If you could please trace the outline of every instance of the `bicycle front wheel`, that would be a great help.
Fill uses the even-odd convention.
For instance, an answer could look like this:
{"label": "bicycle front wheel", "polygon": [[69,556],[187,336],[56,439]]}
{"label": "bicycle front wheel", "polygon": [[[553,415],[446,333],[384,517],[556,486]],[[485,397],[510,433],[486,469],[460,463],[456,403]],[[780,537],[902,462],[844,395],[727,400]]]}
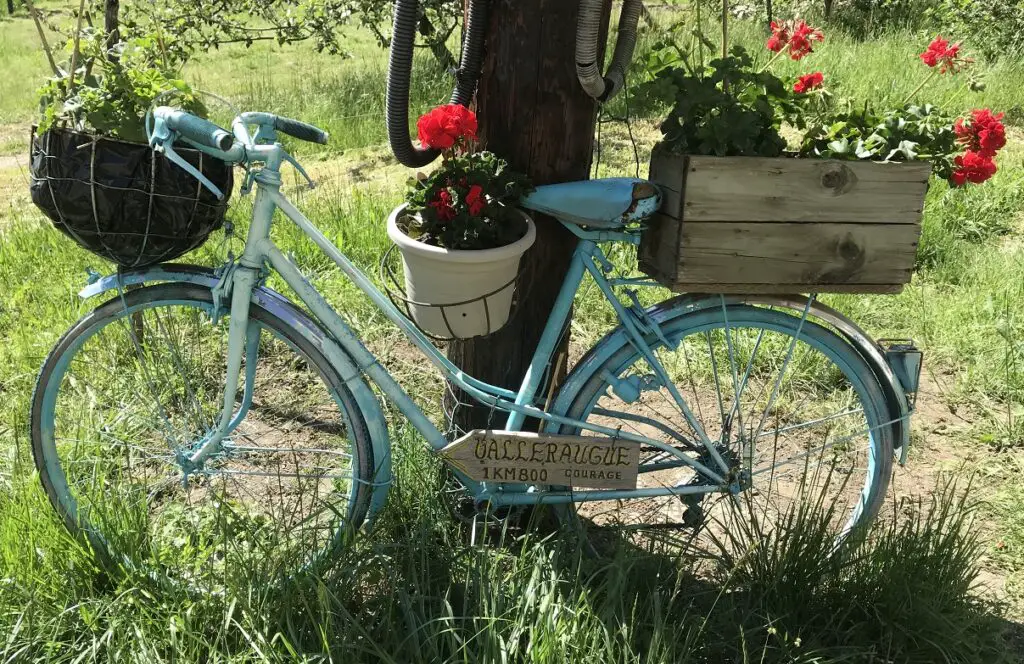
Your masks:
{"label": "bicycle front wheel", "polygon": [[224,400],[229,315],[212,323],[213,301],[209,288],[172,284],[135,289],[98,307],[73,327],[58,343],[44,364],[34,395],[31,416],[32,450],[46,493],[70,530],[85,537],[105,562],[209,590],[230,583],[235,576],[263,583],[322,562],[364,518],[369,504],[373,459],[367,426],[351,392],[319,351],[289,324],[255,303],[251,306],[249,335],[259,334],[257,350],[243,363],[242,374],[251,376],[252,399],[246,399],[242,384],[234,397],[236,412],[248,405],[247,414],[212,457],[187,472],[185,462],[220,419]]}
{"label": "bicycle front wheel", "polygon": [[[637,542],[690,544],[696,534],[711,528],[719,542],[726,528],[769,531],[808,507],[819,510],[838,539],[873,519],[882,504],[891,473],[896,413],[890,409],[876,375],[854,347],[827,328],[789,312],[747,305],[731,305],[693,311],[680,304],[662,323],[663,339],[651,333],[646,340],[657,362],[650,362],[631,343],[626,343],[593,371],[570,400],[569,416],[661,441],[666,447],[641,447],[638,489],[677,488],[673,495],[614,501],[586,501],[586,489],[574,492],[581,499],[561,513],[576,528],[583,527],[594,544],[625,532]],[[686,463],[685,458],[715,472],[722,479],[714,480]],[[581,430],[566,427],[560,432],[578,434]]]}

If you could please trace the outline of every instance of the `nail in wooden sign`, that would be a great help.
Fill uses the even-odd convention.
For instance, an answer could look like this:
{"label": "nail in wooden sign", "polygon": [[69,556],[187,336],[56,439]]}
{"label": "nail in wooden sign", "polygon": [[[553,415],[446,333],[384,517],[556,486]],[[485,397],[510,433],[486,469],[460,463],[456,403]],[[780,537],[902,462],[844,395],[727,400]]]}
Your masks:
{"label": "nail in wooden sign", "polygon": [[639,457],[639,444],[605,437],[572,436],[541,433],[475,430],[442,449],[440,455],[474,481],[489,482],[562,485],[582,488],[631,489],[636,488]]}

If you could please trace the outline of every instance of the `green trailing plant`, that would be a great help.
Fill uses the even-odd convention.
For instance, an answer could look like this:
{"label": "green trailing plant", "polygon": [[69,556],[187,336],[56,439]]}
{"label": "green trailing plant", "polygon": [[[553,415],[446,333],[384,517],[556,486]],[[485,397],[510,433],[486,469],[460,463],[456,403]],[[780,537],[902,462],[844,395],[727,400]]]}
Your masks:
{"label": "green trailing plant", "polygon": [[[145,142],[144,118],[147,111],[159,95],[173,93],[173,103],[190,112],[205,116],[205,109],[192,89],[180,75],[185,60],[173,37],[157,32],[147,35],[138,34],[112,44],[107,32],[80,24],[67,36],[63,50],[68,55],[64,61],[53,60],[54,75],[39,89],[40,104],[39,131],[44,132],[56,126],[138,142]],[[51,52],[43,36],[45,51]]]}
{"label": "green trailing plant", "polygon": [[781,155],[787,144],[779,132],[782,122],[788,117],[800,119],[799,105],[784,82],[769,72],[756,70],[751,56],[741,46],[735,46],[728,57],[712,60],[703,70],[687,66],[668,66],[661,69],[656,83],[672,96],[673,108],[661,126],[667,144],[673,152],[722,156],[758,156],[773,157]]}
{"label": "green trailing plant", "polygon": [[799,151],[801,155],[837,159],[857,159],[891,161],[930,160],[933,164],[933,171],[944,180],[950,178],[954,170],[953,156],[960,150],[952,119],[936,107],[927,104],[921,106],[913,105],[879,114],[867,107],[856,110],[830,113],[809,126],[803,137]]}

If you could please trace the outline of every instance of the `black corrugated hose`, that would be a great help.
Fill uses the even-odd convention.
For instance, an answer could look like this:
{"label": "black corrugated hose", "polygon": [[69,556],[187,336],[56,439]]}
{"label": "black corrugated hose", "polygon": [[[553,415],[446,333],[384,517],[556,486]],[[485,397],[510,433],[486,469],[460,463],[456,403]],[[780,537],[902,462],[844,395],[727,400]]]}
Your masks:
{"label": "black corrugated hose", "polygon": [[[389,142],[394,155],[405,166],[415,168],[427,165],[438,157],[439,151],[419,148],[413,145],[410,137],[408,116],[410,81],[417,25],[420,17],[418,0],[395,0],[394,23],[389,60],[386,107]],[[455,73],[456,84],[449,103],[468,106],[474,94],[482,67],[483,47],[487,26],[489,0],[471,0],[464,35],[460,65]]]}

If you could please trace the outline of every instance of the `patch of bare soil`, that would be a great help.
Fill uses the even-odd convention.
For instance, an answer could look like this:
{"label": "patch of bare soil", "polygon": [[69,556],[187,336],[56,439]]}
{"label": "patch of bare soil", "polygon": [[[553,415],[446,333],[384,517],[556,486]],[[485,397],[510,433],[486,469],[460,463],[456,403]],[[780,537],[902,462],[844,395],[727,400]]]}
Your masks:
{"label": "patch of bare soil", "polygon": [[6,215],[4,210],[9,208],[20,212],[32,207],[29,192],[29,172],[27,155],[15,154],[17,155],[0,155],[0,199],[6,203],[0,210],[0,222]]}
{"label": "patch of bare soil", "polygon": [[[927,500],[939,486],[955,478],[963,489],[970,475],[993,454],[992,448],[978,438],[978,426],[981,422],[980,415],[968,406],[950,407],[947,395],[952,382],[951,377],[926,373],[922,375],[922,381],[912,422],[912,437],[907,466],[895,468],[889,491],[889,504],[890,510],[902,500]],[[1007,601],[1006,590],[1007,574],[986,557],[981,560],[982,572],[978,581],[994,598]],[[978,517],[977,528],[986,547],[996,546],[999,538],[999,525],[981,511]],[[997,489],[993,482],[975,481],[970,485],[974,499],[984,502],[991,498]],[[1017,619],[1024,618],[1021,606],[1011,607],[1011,617]],[[1002,452],[1003,455],[1024,456],[1019,451]]]}
{"label": "patch of bare soil", "polygon": [[12,123],[10,124],[0,124],[0,154],[7,156],[11,154],[27,154],[30,138],[31,126],[27,123]]}

